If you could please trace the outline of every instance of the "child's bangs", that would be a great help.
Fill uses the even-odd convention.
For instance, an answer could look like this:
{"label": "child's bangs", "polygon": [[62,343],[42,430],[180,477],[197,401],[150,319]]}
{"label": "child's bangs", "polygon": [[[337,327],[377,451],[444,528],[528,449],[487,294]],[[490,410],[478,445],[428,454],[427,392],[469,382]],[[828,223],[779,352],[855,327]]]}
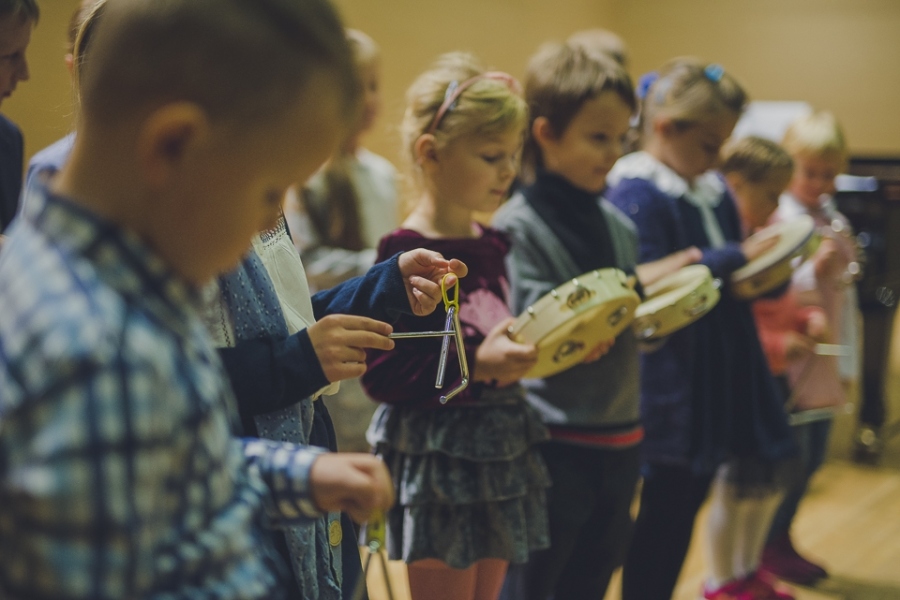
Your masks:
{"label": "child's bangs", "polygon": [[508,88],[506,84],[494,81],[485,81],[483,85],[472,86],[471,90],[464,95],[459,104],[449,116],[445,128],[450,137],[465,134],[476,133],[480,135],[497,135],[516,130],[522,131],[527,123],[528,113],[525,101]]}

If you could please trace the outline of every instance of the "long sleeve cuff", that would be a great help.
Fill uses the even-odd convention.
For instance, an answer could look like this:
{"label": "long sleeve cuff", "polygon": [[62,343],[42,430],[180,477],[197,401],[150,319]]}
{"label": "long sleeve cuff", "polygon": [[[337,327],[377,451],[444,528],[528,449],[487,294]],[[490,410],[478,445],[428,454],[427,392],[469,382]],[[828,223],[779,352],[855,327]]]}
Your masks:
{"label": "long sleeve cuff", "polygon": [[728,278],[732,272],[744,266],[747,262],[739,243],[734,242],[730,242],[719,248],[706,248],[702,249],[703,256],[700,262],[708,267],[714,277],[723,278]]}
{"label": "long sleeve cuff", "polygon": [[325,514],[313,502],[310,475],[313,464],[320,455],[327,451],[323,448],[276,442],[260,439],[244,439],[244,454],[252,468],[256,469],[260,477],[268,489],[264,505],[270,526],[277,528],[304,522],[321,517]]}

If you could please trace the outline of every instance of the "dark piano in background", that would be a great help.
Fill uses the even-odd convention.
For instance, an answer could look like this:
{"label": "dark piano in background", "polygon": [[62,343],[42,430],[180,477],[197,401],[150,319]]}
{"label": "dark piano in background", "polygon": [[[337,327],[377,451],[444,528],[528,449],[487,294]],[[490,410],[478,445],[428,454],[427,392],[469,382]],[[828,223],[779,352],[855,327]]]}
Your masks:
{"label": "dark piano in background", "polygon": [[858,283],[859,300],[864,324],[864,342],[862,362],[861,405],[855,451],[857,460],[872,462],[880,457],[884,440],[900,431],[900,424],[887,425],[885,386],[895,310],[900,298],[900,157],[890,158],[859,157],[851,159],[847,173],[853,177],[839,177],[835,200],[839,209],[850,221],[857,235],[857,240],[865,256],[863,276]]}

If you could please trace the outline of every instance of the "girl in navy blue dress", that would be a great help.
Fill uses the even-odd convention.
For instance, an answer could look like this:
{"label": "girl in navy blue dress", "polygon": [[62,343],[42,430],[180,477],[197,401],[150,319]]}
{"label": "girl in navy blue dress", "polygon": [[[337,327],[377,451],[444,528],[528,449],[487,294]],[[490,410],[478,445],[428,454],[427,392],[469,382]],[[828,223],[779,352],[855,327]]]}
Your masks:
{"label": "girl in navy blue dress", "polygon": [[[641,398],[645,449],[641,506],[623,576],[624,600],[669,600],[688,548],[697,511],[712,488],[714,509],[707,530],[711,576],[702,597],[720,600],[792,597],[777,590],[756,571],[765,533],[780,496],[779,477],[794,450],[780,395],[761,349],[749,304],[732,297],[725,285],[719,305],[700,320],[669,337],[661,346],[642,355]],[[622,158],[610,173],[607,197],[638,225],[641,262],[649,262],[689,246],[699,247],[713,275],[727,282],[731,273],[768,248],[743,242],[739,216],[722,180],[712,169],[747,100],[741,86],[718,65],[680,58],[669,63],[647,90],[642,102],[643,150]]]}

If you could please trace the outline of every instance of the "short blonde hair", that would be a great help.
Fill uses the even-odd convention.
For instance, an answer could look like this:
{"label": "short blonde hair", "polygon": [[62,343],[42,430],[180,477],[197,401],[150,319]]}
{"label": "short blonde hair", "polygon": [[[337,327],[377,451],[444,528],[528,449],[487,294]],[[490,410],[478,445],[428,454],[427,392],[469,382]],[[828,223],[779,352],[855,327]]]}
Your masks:
{"label": "short blonde hair", "polygon": [[72,69],[76,99],[79,95],[80,83],[85,66],[88,61],[88,51],[92,43],[94,32],[105,10],[106,0],[92,0],[92,2],[83,4],[80,10],[79,22],[72,45]]}
{"label": "short blonde hair", "polygon": [[486,72],[474,56],[467,53],[455,52],[441,55],[433,66],[417,78],[407,91],[407,106],[401,127],[402,145],[405,158],[411,161],[411,166],[415,164],[415,145],[420,136],[426,133],[432,133],[438,146],[444,145],[459,137],[470,134],[491,135],[503,133],[516,129],[523,130],[527,122],[528,111],[525,101],[507,80],[487,77],[474,82],[461,93],[451,109],[446,112],[435,127],[433,122],[447,95],[449,89]]}
{"label": "short blonde hair", "polygon": [[677,124],[694,124],[727,112],[739,116],[748,101],[746,93],[734,77],[717,64],[703,62],[695,58],[685,57],[673,59],[660,70],[658,78],[652,83],[642,101],[641,114],[644,136],[652,135],[654,121],[658,118],[666,118]]}
{"label": "short blonde hair", "polygon": [[729,142],[722,150],[722,163],[720,169],[723,174],[734,173],[741,175],[745,180],[751,183],[761,183],[775,177],[786,179],[790,178],[793,168],[793,160],[786,150],[773,141],[754,136],[749,136]]}
{"label": "short blonde hair", "polygon": [[827,111],[819,111],[802,117],[792,123],[786,132],[782,142],[785,149],[793,156],[805,154],[810,155],[833,155],[843,162],[847,160],[848,150],[844,133],[840,124],[834,115]]}
{"label": "short blonde hair", "polygon": [[358,67],[366,66],[370,65],[379,59],[381,53],[380,48],[376,42],[367,34],[357,29],[348,28],[346,31],[346,36],[352,52],[354,61]]}

